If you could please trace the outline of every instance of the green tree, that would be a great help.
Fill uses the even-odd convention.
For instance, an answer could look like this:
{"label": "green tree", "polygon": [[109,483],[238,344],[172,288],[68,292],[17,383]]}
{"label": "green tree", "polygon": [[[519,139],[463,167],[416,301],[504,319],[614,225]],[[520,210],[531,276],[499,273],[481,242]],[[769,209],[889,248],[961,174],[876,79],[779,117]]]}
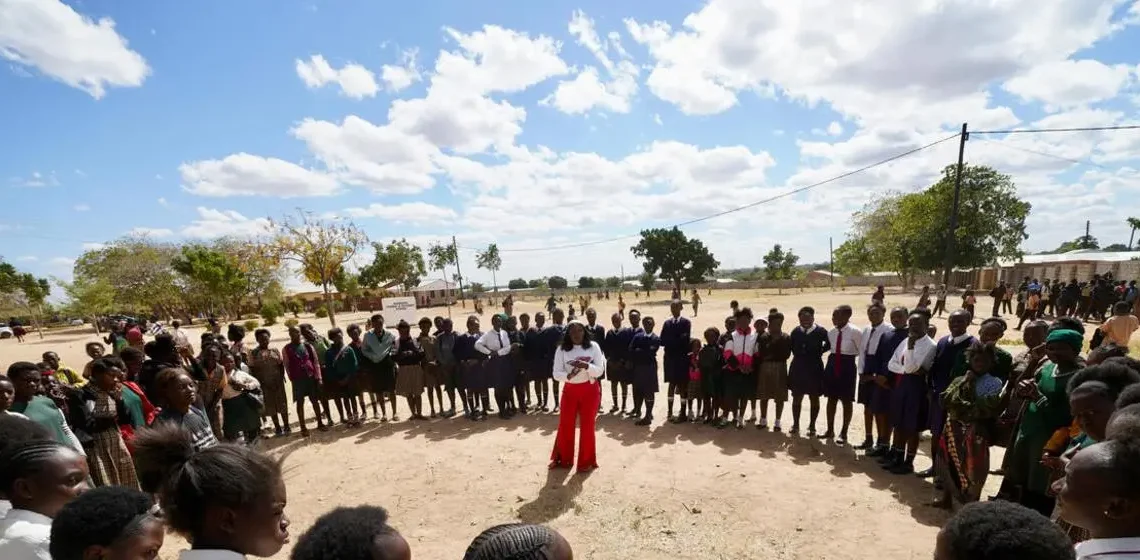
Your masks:
{"label": "green tree", "polygon": [[526,280],[521,278],[516,278],[518,279],[513,279],[508,282],[508,288],[512,290],[526,289],[530,286]]}
{"label": "green tree", "polygon": [[844,275],[858,276],[873,270],[873,256],[867,246],[867,240],[863,237],[856,237],[845,241],[833,251],[834,269],[837,274]]}
{"label": "green tree", "polygon": [[324,297],[324,306],[330,310],[329,316],[332,326],[336,325],[333,301],[331,291],[335,277],[342,269],[367,244],[367,236],[350,221],[336,220],[322,220],[309,213],[300,210],[296,216],[286,216],[272,225],[276,235],[272,244],[273,253],[281,259],[291,261],[298,265],[303,277],[309,282],[320,287]]}
{"label": "green tree", "polygon": [[568,288],[568,281],[564,277],[558,276],[552,276],[546,279],[548,288],[555,290],[560,290]]}
{"label": "green tree", "polygon": [[338,274],[334,279],[334,285],[340,295],[345,299],[347,308],[355,311],[357,307],[357,303],[363,294],[363,289],[361,284],[359,275],[350,272],[342,268]]}
{"label": "green tree", "polygon": [[527,287],[535,289],[541,288],[548,285],[548,278],[543,278],[541,279],[532,279],[527,282]]}
{"label": "green tree", "polygon": [[622,284],[622,279],[617,276],[610,276],[605,279],[604,284],[605,288],[620,288]]}
{"label": "green tree", "polygon": [[247,285],[245,277],[241,271],[236,258],[223,251],[201,245],[188,245],[182,247],[180,253],[171,260],[171,267],[185,279],[195,292],[201,295],[210,311],[215,311],[215,306],[226,307],[231,316],[240,316],[242,298],[246,295]]}
{"label": "green tree", "polygon": [[159,243],[143,237],[126,237],[99,249],[86,251],[76,261],[73,272],[74,278],[107,283],[113,291],[115,311],[128,311],[138,313],[152,312],[164,317],[183,316],[191,316],[193,311],[205,311],[192,308],[192,303],[171,264],[180,251],[176,245]]}
{"label": "green tree", "polygon": [[68,314],[77,317],[88,318],[98,335],[100,331],[99,324],[99,318],[112,312],[114,303],[114,290],[109,284],[101,280],[83,277],[77,277],[70,283],[57,279],[56,284],[62,288],[67,298],[65,309]]}
{"label": "green tree", "polygon": [[[789,280],[793,278],[796,264],[800,258],[790,250],[785,251],[778,243],[762,258],[765,266],[764,275],[767,280]],[[778,293],[782,293],[782,283],[778,287]]]}
{"label": "green tree", "polygon": [[497,271],[501,269],[502,261],[499,249],[496,243],[490,243],[484,251],[477,253],[476,260],[476,264],[479,268],[491,271],[493,278],[493,289],[497,292],[497,282],[496,275]]}
{"label": "green tree", "polygon": [[656,276],[651,272],[647,270],[642,273],[638,278],[641,286],[647,293],[653,290],[656,284]]}
{"label": "green tree", "polygon": [[480,294],[486,292],[486,287],[482,283],[476,282],[472,282],[470,286],[472,294]]}
{"label": "green tree", "polygon": [[[455,266],[458,270],[458,254],[455,244],[432,243],[428,249],[428,264],[430,269],[440,271],[443,278],[447,279],[446,270],[446,266]],[[462,298],[463,287],[462,282],[462,278],[456,275],[455,280],[456,281]]]}
{"label": "green tree", "polygon": [[213,248],[228,255],[235,264],[244,282],[240,299],[251,298],[255,303],[256,309],[260,309],[266,300],[273,301],[276,289],[280,288],[283,275],[283,268],[280,258],[271,245],[260,240],[255,240],[236,238],[223,238],[214,242]]}
{"label": "green tree", "polygon": [[599,279],[587,276],[583,276],[578,279],[577,287],[581,289],[593,289],[599,287]]}
{"label": "green tree", "polygon": [[1113,244],[1109,245],[1102,248],[1103,251],[1114,252],[1121,252],[1128,251],[1131,249],[1124,244],[1118,243]]}
{"label": "green tree", "polygon": [[1134,217],[1130,217],[1125,220],[1131,230],[1129,243],[1128,245],[1130,251],[1132,249],[1136,231],[1140,228],[1140,218]]}
{"label": "green tree", "polygon": [[642,230],[640,242],[630,249],[635,256],[645,259],[644,267],[646,272],[652,275],[659,275],[673,284],[675,290],[680,291],[682,282],[699,283],[716,270],[720,263],[699,239],[689,239],[676,227],[669,229],[662,228]]}
{"label": "green tree", "polygon": [[1057,254],[1080,250],[1092,250],[1099,249],[1099,242],[1093,235],[1083,235],[1070,241],[1063,242],[1055,250],[1042,252],[1042,254]]}
{"label": "green tree", "polygon": [[410,291],[418,285],[426,274],[426,266],[422,250],[417,246],[410,243],[405,239],[401,238],[386,245],[379,243],[373,243],[375,251],[374,259],[372,263],[362,268],[360,274],[360,285],[372,288],[381,287],[384,283],[394,282],[401,286],[404,291]]}
{"label": "green tree", "polygon": [[40,338],[44,337],[39,325],[39,318],[43,312],[43,307],[47,297],[50,293],[50,284],[47,279],[35,277],[33,274],[20,271],[10,264],[0,259],[0,309],[17,309],[23,311],[22,315],[30,316]]}

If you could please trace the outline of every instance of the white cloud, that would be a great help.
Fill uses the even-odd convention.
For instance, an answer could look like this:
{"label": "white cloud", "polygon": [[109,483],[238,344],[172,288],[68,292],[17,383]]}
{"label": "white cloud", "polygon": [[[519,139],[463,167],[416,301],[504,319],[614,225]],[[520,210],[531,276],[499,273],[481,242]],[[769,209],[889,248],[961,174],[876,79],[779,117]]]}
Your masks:
{"label": "white cloud", "polygon": [[85,212],[90,210],[90,206],[86,204],[77,204],[73,206],[73,210],[79,212]]}
{"label": "white cloud", "polygon": [[342,95],[355,99],[362,99],[366,97],[374,97],[380,89],[373,73],[363,66],[355,63],[348,63],[338,70],[333,68],[321,54],[311,56],[308,62],[297,58],[295,65],[297,74],[309,88],[319,88],[332,83],[338,84]]}
{"label": "white cloud", "polygon": [[220,210],[202,207],[197,207],[199,217],[180,231],[184,237],[208,239],[227,236],[242,237],[255,237],[268,234],[271,222],[266,218],[248,218],[238,212],[230,210]]}
{"label": "white cloud", "polygon": [[654,122],[659,125],[663,125],[663,123],[662,119],[660,115],[655,113],[653,117]]}
{"label": "white cloud", "polygon": [[339,214],[353,218],[376,218],[392,222],[419,225],[432,225],[452,223],[459,218],[458,214],[452,209],[421,202],[413,202],[393,205],[373,204],[366,207],[346,208]]}
{"label": "white cloud", "polygon": [[840,123],[836,121],[832,121],[829,125],[827,129],[827,134],[834,136],[838,136],[842,134],[844,129]]}
{"label": "white cloud", "polygon": [[217,197],[236,196],[274,196],[284,198],[314,196],[328,196],[338,193],[340,189],[336,179],[324,173],[316,171],[276,158],[267,158],[238,152],[219,160],[206,160],[181,164],[179,168],[184,190],[196,195]]}
{"label": "white cloud", "polygon": [[164,207],[168,207],[168,202],[166,198],[162,197],[160,197],[156,200],[158,204]]}
{"label": "white cloud", "polygon": [[163,176],[160,174],[156,174],[155,177],[156,180],[163,180]]}
{"label": "white cloud", "polygon": [[1035,66],[1005,82],[1003,88],[1025,100],[1040,100],[1052,108],[1063,108],[1098,102],[1115,97],[1118,93],[1129,81],[1132,68],[1122,64],[1109,66],[1095,60],[1085,59],[1081,60],[1054,60]]}
{"label": "white cloud", "polygon": [[603,81],[597,68],[589,65],[581,69],[573,79],[561,81],[553,94],[544,99],[542,103],[551,105],[564,113],[579,114],[596,108],[619,113],[629,113],[632,98],[638,91],[637,77],[639,72],[638,67],[628,60],[619,60],[616,64],[607,54],[607,45],[616,45],[619,56],[629,57],[620,47],[620,43],[616,38],[604,44],[595,29],[593,20],[580,10],[575,10],[567,29],[575,38],[577,43],[589,50],[598,61],[609,77],[609,81]]}
{"label": "white cloud", "polygon": [[396,65],[383,65],[381,71],[381,79],[385,83],[388,90],[394,92],[400,91],[421,80],[422,78],[421,72],[416,64],[418,53],[418,49],[409,49],[402,52],[400,64]]}
{"label": "white cloud", "polygon": [[85,177],[87,176],[85,172],[80,169],[75,169],[74,172],[77,176],[81,177]]}
{"label": "white cloud", "polygon": [[50,186],[59,186],[60,182],[54,171],[45,174],[38,171],[33,171],[26,179],[17,177],[11,180],[21,186],[35,188]]}
{"label": "white cloud", "polygon": [[66,257],[54,257],[47,262],[54,267],[70,267],[74,265],[75,259]]}
{"label": "white cloud", "polygon": [[173,230],[167,228],[135,227],[128,231],[125,235],[158,238],[165,238],[173,236],[174,234]]}
{"label": "white cloud", "polygon": [[340,124],[310,119],[303,120],[291,131],[294,136],[305,142],[311,152],[340,180],[351,185],[368,187],[375,192],[389,194],[413,194],[434,186],[432,155],[438,152],[424,137],[408,134],[392,126],[378,126],[351,114]]}
{"label": "white cloud", "polygon": [[86,242],[88,243],[83,243],[81,247],[85,251],[96,251],[101,250],[107,247],[108,245],[104,243],[92,242]]}
{"label": "white cloud", "polygon": [[0,56],[25,66],[33,67],[42,73],[70,86],[83,90],[96,99],[103,97],[108,87],[139,87],[151,71],[144,58],[138,53],[128,48],[126,40],[116,31],[114,21],[109,18],[102,18],[97,21],[77,13],[73,8],[58,0],[5,0],[0,3]]}
{"label": "white cloud", "polygon": [[34,256],[22,256],[17,259],[17,261],[24,262],[34,262],[38,261],[38,257]]}

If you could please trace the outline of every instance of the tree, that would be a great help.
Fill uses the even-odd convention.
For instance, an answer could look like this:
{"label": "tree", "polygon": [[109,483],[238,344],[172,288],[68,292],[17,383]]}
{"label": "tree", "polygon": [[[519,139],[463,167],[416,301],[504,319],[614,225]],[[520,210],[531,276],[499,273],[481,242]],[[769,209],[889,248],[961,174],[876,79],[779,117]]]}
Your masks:
{"label": "tree", "polygon": [[426,272],[426,267],[422,251],[419,247],[401,238],[386,245],[379,243],[373,243],[375,251],[374,259],[372,263],[362,268],[360,274],[360,284],[370,288],[377,288],[388,282],[394,282],[401,286],[405,292],[410,291],[419,285]]}
{"label": "tree", "polygon": [[276,234],[272,245],[274,252],[279,258],[292,261],[298,265],[304,278],[322,289],[326,308],[330,311],[329,316],[332,326],[336,325],[334,309],[331,293],[334,278],[342,269],[367,243],[367,236],[350,221],[336,220],[322,220],[309,213],[300,210],[296,216],[286,216],[278,222],[272,223]]}
{"label": "tree", "polygon": [[359,275],[350,272],[342,268],[333,281],[335,287],[340,295],[344,298],[347,308],[355,312],[357,307],[357,301],[363,296],[363,290],[360,281]]}
{"label": "tree", "polygon": [[182,247],[180,253],[171,259],[171,268],[182,276],[193,293],[201,297],[209,311],[215,311],[215,305],[227,308],[231,315],[240,316],[242,298],[246,295],[247,283],[235,258],[225,252],[201,245],[188,245]]}
{"label": "tree", "polygon": [[274,300],[274,291],[281,287],[282,273],[281,260],[270,245],[260,240],[233,238],[222,238],[213,243],[213,248],[230,256],[240,272],[244,281],[241,299],[252,298],[256,304],[257,309],[261,308],[265,300]]}
{"label": "tree", "polygon": [[860,237],[846,240],[833,253],[835,274],[858,276],[873,270],[872,262],[873,258],[867,246],[866,239]]}
{"label": "tree", "polygon": [[508,282],[508,288],[512,290],[516,290],[525,289],[529,287],[528,283],[525,279],[517,278],[518,279],[513,279]]}
{"label": "tree", "polygon": [[560,276],[552,276],[547,279],[547,285],[550,289],[555,290],[566,289],[568,286],[568,281],[564,278]]}
{"label": "tree", "polygon": [[548,285],[548,278],[543,278],[541,279],[532,279],[527,282],[527,287],[534,289],[541,288]]}
{"label": "tree", "polygon": [[1131,249],[1124,244],[1118,243],[1113,244],[1109,245],[1102,248],[1103,251],[1114,252],[1123,252],[1128,251]]}
{"label": "tree", "polygon": [[[771,250],[763,257],[765,268],[764,275],[767,280],[789,280],[793,278],[795,266],[799,259],[790,249],[785,251],[780,244],[775,244]],[[778,292],[782,294],[782,284],[778,286]]]}
{"label": "tree", "polygon": [[50,285],[47,279],[39,278],[30,273],[18,271],[12,264],[0,260],[0,309],[20,309],[30,316],[41,340],[44,336],[39,326],[39,317],[42,313],[45,301],[50,292]]}
{"label": "tree", "polygon": [[1070,241],[1063,242],[1055,249],[1051,251],[1045,251],[1040,254],[1057,254],[1080,250],[1092,250],[1099,249],[1099,242],[1093,235],[1082,235]]}
{"label": "tree", "polygon": [[648,271],[644,271],[639,277],[639,281],[641,286],[647,293],[651,291],[655,286],[656,282],[656,278],[653,273]]}
{"label": "tree", "polygon": [[65,308],[68,315],[89,319],[97,334],[100,332],[99,323],[99,317],[112,313],[114,302],[114,290],[106,281],[83,277],[77,277],[70,283],[57,279],[55,283],[62,288],[67,297]]}
{"label": "tree", "polygon": [[497,282],[496,275],[497,271],[501,269],[502,261],[499,249],[496,243],[490,243],[484,251],[477,253],[476,260],[476,264],[479,268],[491,271],[493,278],[493,289],[497,292]]}
{"label": "tree", "polygon": [[607,288],[620,288],[622,284],[622,279],[617,276],[609,276],[604,281],[604,286]]}
{"label": "tree", "polygon": [[180,312],[185,316],[191,316],[193,311],[204,311],[204,309],[193,309],[193,303],[171,265],[173,259],[181,252],[176,245],[158,243],[147,238],[138,236],[120,239],[100,249],[85,251],[76,261],[73,273],[74,278],[105,282],[114,292],[114,310],[141,313],[152,312],[164,317],[172,317]]}
{"label": "tree", "polygon": [[[433,270],[439,270],[446,282],[446,267],[450,265],[455,265],[458,271],[458,255],[456,246],[452,244],[433,243],[429,246],[428,253],[428,259],[429,267]],[[457,273],[454,278],[459,288],[461,299],[463,291],[462,279]]]}
{"label": "tree", "polygon": [[1128,250],[1132,249],[1136,231],[1140,228],[1140,218],[1134,217],[1130,217],[1125,220],[1131,230],[1129,243],[1128,245],[1129,249]]}
{"label": "tree", "polygon": [[699,239],[689,239],[676,227],[669,229],[662,228],[642,230],[640,242],[631,248],[633,255],[645,259],[644,268],[649,275],[659,275],[673,284],[675,290],[680,291],[682,282],[699,283],[716,270],[720,263]]}
{"label": "tree", "polygon": [[481,283],[477,282],[473,282],[470,286],[471,290],[473,294],[480,294],[486,292],[486,287]]}
{"label": "tree", "polygon": [[583,276],[578,279],[577,287],[581,289],[593,289],[599,287],[599,279],[587,276]]}

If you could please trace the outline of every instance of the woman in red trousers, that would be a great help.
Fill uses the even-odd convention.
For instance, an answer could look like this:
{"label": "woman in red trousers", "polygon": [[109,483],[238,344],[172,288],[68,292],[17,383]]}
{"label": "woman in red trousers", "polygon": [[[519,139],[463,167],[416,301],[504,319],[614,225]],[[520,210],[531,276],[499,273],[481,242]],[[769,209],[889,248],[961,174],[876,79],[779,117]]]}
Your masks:
{"label": "woman in red trousers", "polygon": [[600,398],[598,383],[605,370],[605,359],[598,342],[591,341],[587,328],[580,321],[571,321],[555,354],[553,365],[553,378],[563,384],[559,426],[549,468],[569,468],[573,466],[576,421],[580,426],[581,438],[577,463],[577,472],[588,472],[597,468],[595,438],[595,421]]}

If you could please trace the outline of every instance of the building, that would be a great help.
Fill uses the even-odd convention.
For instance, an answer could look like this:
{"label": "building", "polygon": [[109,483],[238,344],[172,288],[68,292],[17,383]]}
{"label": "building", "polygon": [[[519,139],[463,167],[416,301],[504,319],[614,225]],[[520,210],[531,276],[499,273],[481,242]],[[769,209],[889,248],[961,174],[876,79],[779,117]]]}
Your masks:
{"label": "building", "polygon": [[1000,281],[1016,284],[1026,277],[1035,278],[1042,280],[1046,279],[1087,281],[1095,274],[1111,273],[1116,280],[1140,280],[1140,251],[1107,252],[1096,250],[1076,250],[1065,253],[1026,255],[1018,261],[1001,261],[994,269],[983,269],[976,271],[978,281],[974,284],[980,289],[988,289]]}
{"label": "building", "polygon": [[441,305],[451,305],[455,303],[458,297],[458,287],[455,283],[449,282],[443,279],[438,279],[425,282],[411,290],[410,295],[416,297],[417,307],[427,307]]}

